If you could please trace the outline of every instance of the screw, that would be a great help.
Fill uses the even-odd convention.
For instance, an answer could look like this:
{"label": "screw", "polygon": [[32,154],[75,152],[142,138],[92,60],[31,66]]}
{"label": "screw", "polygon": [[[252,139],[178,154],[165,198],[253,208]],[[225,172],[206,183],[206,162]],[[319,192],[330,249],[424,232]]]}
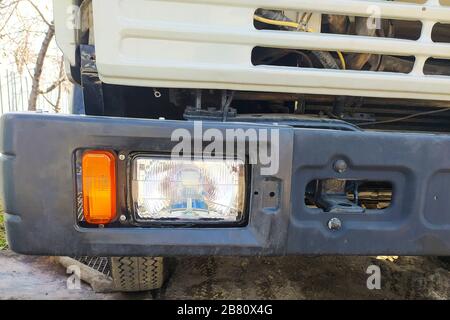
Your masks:
{"label": "screw", "polygon": [[119,156],[119,160],[124,161],[126,157],[124,156],[126,155],[120,154]]}
{"label": "screw", "polygon": [[128,219],[127,218],[125,215],[121,215],[120,217],[120,221],[123,222],[124,222]]}
{"label": "screw", "polygon": [[336,218],[332,218],[328,223],[328,228],[331,230],[336,231],[342,228],[342,223],[340,219]]}
{"label": "screw", "polygon": [[336,172],[340,173],[344,173],[348,168],[348,167],[347,163],[343,160],[338,160],[334,163],[333,167]]}
{"label": "screw", "polygon": [[154,88],[153,90],[155,98],[159,98],[157,99],[161,98],[162,95],[161,92]]}

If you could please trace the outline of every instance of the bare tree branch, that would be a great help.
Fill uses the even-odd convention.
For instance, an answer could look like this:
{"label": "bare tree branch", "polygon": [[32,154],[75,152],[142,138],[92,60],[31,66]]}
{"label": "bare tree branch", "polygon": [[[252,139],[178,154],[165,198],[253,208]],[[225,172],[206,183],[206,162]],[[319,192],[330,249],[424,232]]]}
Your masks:
{"label": "bare tree branch", "polygon": [[[0,53],[7,56],[11,63],[15,62],[16,69],[21,75],[23,70],[30,75],[32,82],[31,90],[28,99],[28,111],[35,111],[37,107],[37,102],[40,95],[52,106],[55,112],[59,112],[63,91],[63,84],[66,79],[64,73],[64,62],[59,53],[53,54],[53,40],[55,36],[55,28],[48,7],[50,0],[46,0],[46,4],[41,0],[0,0]],[[49,59],[57,58],[60,62],[59,75],[53,75],[56,68],[47,64]],[[41,90],[41,83],[51,75],[53,79],[57,79],[46,88]],[[57,96],[52,96],[44,96],[58,89]]]}
{"label": "bare tree branch", "polygon": [[40,90],[39,93],[40,94],[47,94],[51,92],[60,86],[66,79],[66,78],[64,75],[56,81],[50,86],[44,90]]}
{"label": "bare tree branch", "polygon": [[52,23],[47,20],[42,12],[32,0],[26,0],[27,2],[31,4],[31,5],[36,11],[43,21],[45,23],[50,27],[54,24]]}
{"label": "bare tree branch", "polygon": [[28,107],[29,111],[36,111],[37,98],[39,94],[40,88],[40,83],[42,71],[46,56],[50,43],[54,36],[55,32],[54,25],[49,25],[48,30],[44,39],[41,46],[36,62],[35,67],[32,84],[32,88],[29,99],[29,105]]}
{"label": "bare tree branch", "polygon": [[[2,27],[0,28],[0,32],[1,32],[5,29],[13,15],[16,10],[19,3],[19,1],[17,1],[13,3],[10,5],[15,7],[10,11],[10,13],[6,19]],[[0,36],[1,38],[1,34]]]}
{"label": "bare tree branch", "polygon": [[53,104],[45,95],[45,94],[42,95],[47,102],[52,106],[55,113],[59,113],[61,110],[60,106],[62,89],[61,82],[64,81],[64,58],[62,57],[60,61],[59,72],[59,74],[60,80],[56,81],[51,87],[57,88],[58,89],[56,102]]}

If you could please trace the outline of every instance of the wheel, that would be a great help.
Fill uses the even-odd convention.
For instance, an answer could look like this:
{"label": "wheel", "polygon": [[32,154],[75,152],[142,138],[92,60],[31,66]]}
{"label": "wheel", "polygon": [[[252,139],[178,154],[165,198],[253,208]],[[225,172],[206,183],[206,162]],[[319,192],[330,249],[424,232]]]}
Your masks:
{"label": "wheel", "polygon": [[446,269],[449,270],[450,270],[450,256],[439,256],[438,258]]}
{"label": "wheel", "polygon": [[163,257],[111,257],[111,268],[114,285],[117,290],[125,292],[131,292],[146,291],[160,289],[163,285],[165,277],[164,262]]}

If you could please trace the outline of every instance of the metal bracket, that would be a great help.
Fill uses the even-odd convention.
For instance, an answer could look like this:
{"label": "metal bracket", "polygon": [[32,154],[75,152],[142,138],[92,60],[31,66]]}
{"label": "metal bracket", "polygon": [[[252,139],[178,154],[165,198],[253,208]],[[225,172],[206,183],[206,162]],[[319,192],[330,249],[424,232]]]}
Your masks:
{"label": "metal bracket", "polygon": [[221,101],[221,109],[213,107],[208,108],[204,109],[202,102],[202,90],[198,89],[195,95],[195,107],[188,106],[185,111],[184,116],[185,120],[198,120],[221,121],[226,122],[228,118],[236,118],[237,114],[237,110],[230,107],[234,94],[232,93],[229,97],[226,90],[222,91]]}
{"label": "metal bracket", "polygon": [[80,45],[81,65],[81,83],[83,90],[84,102],[87,114],[92,115],[104,115],[105,108],[104,107],[103,84],[99,78],[96,63],[95,47],[88,45]]}
{"label": "metal bracket", "polygon": [[317,205],[322,208],[325,212],[330,213],[364,213],[365,209],[350,201],[347,197],[345,190],[346,180],[330,179],[319,182],[317,195],[316,200]]}

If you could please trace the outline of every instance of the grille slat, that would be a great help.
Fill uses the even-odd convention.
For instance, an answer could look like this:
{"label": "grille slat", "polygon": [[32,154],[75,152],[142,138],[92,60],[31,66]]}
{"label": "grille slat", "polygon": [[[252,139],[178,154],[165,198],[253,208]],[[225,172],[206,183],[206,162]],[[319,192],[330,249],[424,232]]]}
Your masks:
{"label": "grille slat", "polygon": [[103,274],[108,277],[111,277],[111,270],[110,265],[109,258],[105,257],[95,257],[79,256],[77,257],[71,257],[75,260]]}
{"label": "grille slat", "polygon": [[[434,43],[431,38],[434,26],[438,23],[450,23],[450,7],[442,5],[438,0],[430,0],[423,4],[417,4],[393,1],[323,0],[201,0],[136,0],[131,3],[118,0],[99,0],[94,2],[94,20],[97,28],[110,30],[107,37],[99,37],[96,41],[97,64],[100,75],[107,82],[125,85],[153,86],[162,87],[220,89],[253,91],[399,98],[449,101],[450,76],[424,75],[424,65],[430,57],[437,59],[450,59],[450,43]],[[378,9],[381,19],[394,19],[422,22],[421,38],[415,40],[335,34],[264,30],[256,30],[252,16],[258,8],[265,8],[364,17],[372,16]],[[253,48],[268,47],[304,50],[329,51],[339,50],[346,53],[370,53],[374,54],[415,57],[415,62],[411,72],[407,74],[370,71],[308,69],[277,66],[254,66],[251,62]],[[108,15],[95,13],[106,11],[112,13]]]}

